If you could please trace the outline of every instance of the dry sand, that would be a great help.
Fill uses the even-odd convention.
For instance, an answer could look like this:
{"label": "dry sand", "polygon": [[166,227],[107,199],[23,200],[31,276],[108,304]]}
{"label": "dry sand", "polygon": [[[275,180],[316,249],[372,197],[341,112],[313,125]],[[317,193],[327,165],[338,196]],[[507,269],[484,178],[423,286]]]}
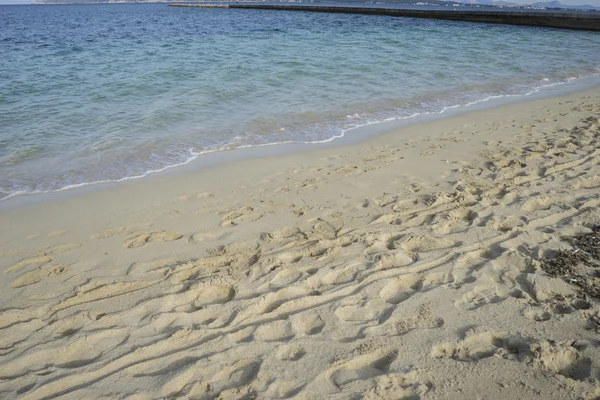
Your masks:
{"label": "dry sand", "polygon": [[404,128],[356,145],[321,149],[279,157],[244,160],[210,168],[165,175],[31,205],[0,211],[0,399],[188,398],[193,399],[402,399],[559,399],[600,399],[600,308],[597,300],[586,298],[576,286],[544,274],[539,261],[571,246],[560,237],[586,233],[600,223],[600,87],[574,95],[500,107]]}

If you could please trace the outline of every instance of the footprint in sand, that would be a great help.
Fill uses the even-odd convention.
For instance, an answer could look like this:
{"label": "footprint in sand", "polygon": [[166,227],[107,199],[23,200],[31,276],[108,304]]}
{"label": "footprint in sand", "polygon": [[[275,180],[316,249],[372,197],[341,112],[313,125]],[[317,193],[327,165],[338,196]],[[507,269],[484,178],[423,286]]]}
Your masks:
{"label": "footprint in sand", "polygon": [[331,240],[336,238],[338,233],[343,226],[340,224],[336,224],[336,226],[326,221],[318,221],[313,227],[312,231],[310,235],[312,239],[327,239]]}
{"label": "footprint in sand", "polygon": [[118,330],[110,330],[110,329],[93,334],[84,335],[69,342],[69,345],[38,350],[17,358],[3,365],[2,369],[0,369],[0,379],[13,379],[31,373],[43,374],[52,372],[55,367],[69,369],[83,366],[91,363],[104,353],[121,344],[129,337],[124,329]]}
{"label": "footprint in sand", "polygon": [[403,275],[395,279],[388,283],[381,289],[380,294],[381,299],[390,304],[398,304],[408,299],[423,287],[423,277],[419,274],[406,274],[408,275]]}
{"label": "footprint in sand", "polygon": [[287,267],[276,273],[274,277],[268,282],[259,289],[259,291],[262,291],[283,288],[292,284],[299,280],[303,274],[298,269],[291,267]]}
{"label": "footprint in sand", "polygon": [[279,347],[275,353],[275,357],[280,360],[287,361],[296,361],[303,357],[306,353],[305,349],[301,346],[296,344],[284,344]]}
{"label": "footprint in sand", "polygon": [[75,314],[74,316],[62,319],[53,324],[52,325],[52,333],[56,338],[71,336],[78,332],[87,325],[95,322],[102,314],[100,313],[86,312]]}
{"label": "footprint in sand", "polygon": [[392,196],[388,194],[385,194],[381,196],[376,198],[372,199],[373,203],[377,205],[379,207],[384,207],[392,203],[396,202],[397,198],[396,196]]}
{"label": "footprint in sand", "polygon": [[461,206],[447,213],[447,219],[454,221],[464,221],[468,222],[472,221],[477,217],[477,213],[466,207]]}
{"label": "footprint in sand", "polygon": [[449,239],[437,238],[426,235],[421,235],[419,236],[411,236],[404,241],[400,245],[404,251],[408,253],[413,252],[426,252],[441,249],[449,248],[455,246],[457,243]]}
{"label": "footprint in sand", "polygon": [[144,275],[155,272],[164,273],[167,271],[172,269],[171,267],[179,261],[175,258],[168,258],[166,259],[159,259],[151,261],[143,262],[136,262],[130,265],[129,269],[127,271],[126,275]]}
{"label": "footprint in sand", "polygon": [[568,378],[579,380],[587,379],[591,372],[591,360],[581,352],[582,346],[578,346],[571,341],[567,342],[560,342],[544,340],[529,344],[527,340],[520,336],[510,336],[505,333],[498,333],[489,332],[469,333],[464,339],[454,342],[448,342],[437,345],[432,348],[431,356],[437,358],[450,358],[460,361],[476,361],[496,355],[509,359],[521,361],[536,369],[562,375]]}
{"label": "footprint in sand", "polygon": [[275,193],[286,193],[290,191],[291,189],[290,190],[289,186],[284,186],[279,188],[278,188],[273,191]]}
{"label": "footprint in sand", "polygon": [[[260,248],[260,243],[256,240],[251,239],[251,240],[236,242],[231,243],[225,246],[221,246],[217,247],[216,253],[211,255],[225,254],[230,255],[253,254]],[[207,249],[207,252],[211,252],[213,250]]]}
{"label": "footprint in sand", "polygon": [[136,232],[132,234],[125,239],[124,248],[138,248],[150,243],[165,242],[177,240],[183,237],[183,235],[178,233],[159,230],[154,231],[146,232]]}
{"label": "footprint in sand", "polygon": [[38,317],[33,313],[26,310],[16,309],[12,309],[4,309],[0,314],[0,329],[8,328],[13,325],[36,319]]}
{"label": "footprint in sand", "polygon": [[455,202],[457,199],[455,193],[439,192],[429,196],[427,195],[422,196],[422,200],[427,206],[431,208],[448,204]]}
{"label": "footprint in sand", "polygon": [[134,282],[119,282],[109,283],[91,282],[85,285],[76,288],[76,294],[64,300],[53,308],[55,312],[81,304],[102,300],[140,290],[153,285],[156,283],[155,281],[141,282],[132,281]]}
{"label": "footprint in sand", "polygon": [[530,293],[537,302],[545,302],[566,299],[572,299],[578,297],[572,285],[569,284],[561,279],[557,279],[546,276],[530,273],[525,275],[525,280],[524,285],[528,293]]}
{"label": "footprint in sand", "polygon": [[478,214],[467,207],[459,206],[459,207],[448,212],[438,217],[435,218],[436,222],[434,229],[437,233],[448,234],[462,232],[466,231]]}
{"label": "footprint in sand", "polygon": [[595,176],[591,177],[582,177],[577,179],[571,186],[575,189],[591,189],[600,187],[600,176]]}
{"label": "footprint in sand", "polygon": [[477,286],[474,289],[463,294],[463,296],[455,301],[455,307],[461,310],[473,310],[491,303],[496,303],[505,299],[498,295],[496,288],[484,284]]}
{"label": "footprint in sand", "polygon": [[4,329],[0,338],[0,354],[5,356],[13,350],[15,346],[25,341],[35,332],[43,328],[47,325],[42,321],[38,319],[35,319],[30,321],[20,324],[14,329]]}
{"label": "footprint in sand", "polygon": [[[445,342],[432,347],[431,356],[435,358],[450,358],[460,361],[477,361],[481,359],[490,357],[497,353],[508,341],[508,337],[505,333],[485,332],[477,333],[469,332],[464,339],[453,342]],[[526,348],[527,344],[522,341],[515,341],[512,344],[513,351],[519,351],[519,348]]]}
{"label": "footprint in sand", "polygon": [[198,298],[193,302],[194,307],[199,308],[205,307],[209,305],[218,304],[222,304],[230,301],[234,297],[235,293],[232,287],[225,285],[212,285],[210,286],[200,286],[194,289],[198,294]]}
{"label": "footprint in sand", "polygon": [[71,244],[66,244],[57,246],[49,250],[48,249],[48,253],[53,254],[57,254],[73,250],[82,246],[82,244],[80,243],[69,243]]}
{"label": "footprint in sand", "polygon": [[328,286],[334,286],[346,284],[354,281],[359,272],[365,270],[366,266],[364,262],[354,261],[347,264],[343,264],[333,268],[332,270],[326,273],[321,277],[320,281],[321,285]]}
{"label": "footprint in sand", "polygon": [[214,394],[220,393],[223,399],[227,396],[223,396],[223,392],[227,390],[239,388],[248,384],[256,378],[260,367],[260,362],[252,360],[241,360],[229,367],[223,369],[206,382],[210,392]]}
{"label": "footprint in sand", "polygon": [[190,243],[201,243],[207,241],[211,241],[222,240],[230,236],[231,234],[230,232],[216,231],[211,232],[199,232],[192,235],[188,241]]}
{"label": "footprint in sand", "polygon": [[369,233],[365,234],[363,240],[367,246],[365,250],[365,254],[378,254],[384,252],[388,250],[393,250],[397,249],[400,243],[400,239],[405,238],[405,234],[401,232],[392,232],[381,234],[377,233],[373,234]]}
{"label": "footprint in sand", "polygon": [[268,342],[282,341],[286,341],[294,337],[294,333],[291,322],[287,320],[282,321],[276,321],[262,325],[258,326],[254,333],[255,338],[258,340]]}
{"label": "footprint in sand", "polygon": [[574,169],[574,168],[589,162],[593,164],[597,164],[600,160],[599,156],[600,154],[600,149],[595,149],[593,152],[579,159],[563,163],[558,163],[548,168],[545,172],[545,176],[559,172],[570,169]]}
{"label": "footprint in sand", "polygon": [[126,233],[128,229],[127,227],[117,227],[115,228],[110,228],[102,231],[95,234],[90,238],[95,239],[104,239],[112,237],[117,235],[121,235]]}
{"label": "footprint in sand", "polygon": [[304,386],[304,384],[297,382],[285,382],[277,381],[270,384],[267,391],[265,393],[265,398],[272,399],[286,399],[290,398],[299,393]]}
{"label": "footprint in sand", "polygon": [[541,309],[533,308],[529,308],[523,312],[523,316],[524,316],[528,319],[538,322],[543,322],[551,319],[552,316],[551,313],[545,310]]}
{"label": "footprint in sand", "polygon": [[342,306],[335,311],[335,314],[340,320],[356,324],[360,324],[372,321],[380,321],[385,314],[390,310],[389,304],[379,299],[375,298],[363,304],[346,306]]}
{"label": "footprint in sand", "polygon": [[245,222],[252,222],[262,218],[263,215],[254,211],[254,208],[250,206],[244,206],[231,210],[226,211],[224,210],[217,213],[223,215],[221,225],[224,227],[230,227],[238,225]]}
{"label": "footprint in sand", "polygon": [[419,202],[415,199],[405,199],[401,200],[398,200],[392,207],[392,211],[400,213],[412,210],[414,207]]}
{"label": "footprint in sand", "polygon": [[288,226],[278,230],[262,235],[261,239],[266,242],[276,242],[278,243],[296,239],[305,239],[306,237],[304,233],[297,227],[293,226]]}
{"label": "footprint in sand", "polygon": [[42,266],[35,270],[28,272],[11,282],[11,287],[16,288],[22,287],[34,284],[46,279],[52,278],[57,276],[64,272],[65,267],[61,265],[51,265],[47,264]]}
{"label": "footprint in sand", "polygon": [[336,169],[335,172],[341,175],[349,176],[350,175],[355,175],[359,173],[361,171],[358,171],[358,166],[354,165],[346,165],[348,166],[341,167]]}
{"label": "footprint in sand", "polygon": [[364,398],[369,400],[382,399],[419,399],[431,389],[431,384],[427,380],[423,380],[416,370],[403,374],[386,374],[375,378],[375,386],[366,391]]}
{"label": "footprint in sand", "polygon": [[311,177],[313,178],[308,178],[302,181],[296,182],[295,185],[298,188],[306,189],[308,188],[312,188],[314,189],[318,187],[323,182],[324,178],[320,177]]}
{"label": "footprint in sand", "polygon": [[515,228],[523,226],[525,222],[522,217],[520,218],[514,215],[505,218],[499,217],[492,217],[490,222],[493,227],[501,232],[506,232],[511,230]]}
{"label": "footprint in sand", "polygon": [[47,236],[49,238],[51,238],[64,235],[66,232],[67,234],[67,230],[58,230],[48,233]]}
{"label": "footprint in sand", "polygon": [[518,194],[515,190],[515,192],[509,192],[505,194],[502,198],[500,202],[501,205],[506,206],[513,204],[517,199],[518,201]]}
{"label": "footprint in sand", "polygon": [[445,322],[443,318],[434,316],[431,311],[429,306],[426,304],[421,304],[417,309],[415,314],[411,316],[399,319],[392,324],[397,334],[402,335],[407,333],[414,329],[431,329],[438,328],[444,325]]}
{"label": "footprint in sand", "polygon": [[255,306],[258,314],[270,313],[286,303],[291,302],[294,300],[301,299],[309,295],[309,292],[306,288],[292,287],[283,288],[276,292],[272,292],[265,295],[263,299]]}
{"label": "footprint in sand", "polygon": [[200,200],[209,198],[213,197],[213,194],[209,192],[201,192],[199,193],[190,194],[179,196],[178,199],[179,201],[190,200]]}
{"label": "footprint in sand", "polygon": [[[224,368],[206,381],[202,380],[202,369],[195,366],[189,368],[184,372],[167,382],[162,388],[161,393],[163,397],[168,398],[178,397],[184,395],[189,398],[205,400],[221,398],[249,398],[244,396],[240,388],[252,382],[256,377],[260,368],[260,361],[247,360],[241,360],[230,366]],[[236,391],[239,396],[232,397],[235,393],[226,394],[231,390]]]}
{"label": "footprint in sand", "polygon": [[395,221],[394,224],[398,224],[399,221],[403,228],[414,228],[419,227],[426,224],[430,224],[434,218],[434,214],[430,214],[422,213],[424,214],[419,214],[411,218]]}
{"label": "footprint in sand", "polygon": [[309,311],[300,314],[294,317],[293,322],[293,326],[296,331],[300,334],[309,335],[313,335],[318,333],[322,331],[325,326],[325,323],[321,317],[321,316],[311,311]]}
{"label": "footprint in sand", "polygon": [[377,263],[377,269],[385,269],[403,267],[409,266],[418,260],[418,254],[414,253],[408,254],[401,250],[390,252],[385,254],[380,257]]}
{"label": "footprint in sand", "polygon": [[547,371],[562,375],[568,378],[579,380],[587,379],[590,375],[592,363],[590,359],[581,354],[579,350],[574,346],[572,341],[568,342],[558,342],[545,340],[530,345],[530,351],[532,355],[532,366],[537,369],[543,371]]}
{"label": "footprint in sand", "polygon": [[49,256],[45,255],[40,256],[32,257],[21,261],[7,268],[5,272],[12,272],[21,270],[27,267],[35,266],[38,267],[50,263],[53,259]]}
{"label": "footprint in sand", "polygon": [[546,210],[550,209],[555,202],[555,200],[553,197],[542,195],[544,196],[537,197],[529,200],[524,203],[521,208],[526,211],[533,212],[540,210]]}
{"label": "footprint in sand", "polygon": [[336,391],[338,391],[347,385],[351,384],[355,381],[362,380],[366,380],[386,373],[390,365],[397,358],[397,352],[390,350],[381,349],[369,354],[358,356],[337,366],[333,366],[323,373],[322,378]]}
{"label": "footprint in sand", "polygon": [[278,261],[285,265],[286,264],[293,264],[298,262],[303,258],[304,254],[304,252],[300,251],[289,251],[291,252],[286,252],[282,253],[277,256]]}

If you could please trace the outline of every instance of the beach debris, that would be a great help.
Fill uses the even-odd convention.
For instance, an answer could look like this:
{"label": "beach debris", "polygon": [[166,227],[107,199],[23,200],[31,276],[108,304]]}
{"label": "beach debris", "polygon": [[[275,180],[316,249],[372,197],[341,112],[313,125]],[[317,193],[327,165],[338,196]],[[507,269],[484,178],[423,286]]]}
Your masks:
{"label": "beach debris", "polygon": [[572,249],[557,251],[553,257],[545,258],[541,260],[541,267],[549,276],[560,278],[567,282],[577,286],[587,295],[594,298],[600,299],[600,226],[593,226],[592,232],[562,239],[572,244]]}

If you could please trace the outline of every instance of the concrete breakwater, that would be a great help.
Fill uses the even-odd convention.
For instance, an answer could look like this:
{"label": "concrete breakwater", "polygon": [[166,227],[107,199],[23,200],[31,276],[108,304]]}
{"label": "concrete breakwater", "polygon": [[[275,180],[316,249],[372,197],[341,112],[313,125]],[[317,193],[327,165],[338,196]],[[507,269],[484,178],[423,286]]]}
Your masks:
{"label": "concrete breakwater", "polygon": [[169,6],[174,7],[181,7],[200,8],[230,8],[230,6],[226,4],[181,4],[177,3],[179,4],[169,4]]}
{"label": "concrete breakwater", "polygon": [[423,18],[505,24],[522,25],[585,30],[600,31],[600,13],[560,12],[517,11],[513,10],[509,11],[501,10],[495,11],[481,10],[441,9],[406,9],[392,8],[347,6],[313,5],[267,4],[236,4],[171,4],[175,7],[228,8],[291,11],[380,15],[402,17]]}

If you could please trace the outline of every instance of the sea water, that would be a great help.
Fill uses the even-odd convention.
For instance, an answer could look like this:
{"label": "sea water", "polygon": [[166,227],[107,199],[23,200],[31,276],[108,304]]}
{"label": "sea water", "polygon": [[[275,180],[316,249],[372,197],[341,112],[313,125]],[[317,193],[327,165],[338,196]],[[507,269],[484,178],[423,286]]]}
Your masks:
{"label": "sea water", "polygon": [[56,191],[90,184],[131,179],[187,163],[204,154],[242,147],[287,143],[320,143],[351,134],[356,127],[421,115],[502,96],[524,97],[544,87],[600,75],[600,34],[595,32],[379,16],[229,9],[172,8],[164,4],[93,4],[83,5],[0,6],[0,199],[22,194]]}

